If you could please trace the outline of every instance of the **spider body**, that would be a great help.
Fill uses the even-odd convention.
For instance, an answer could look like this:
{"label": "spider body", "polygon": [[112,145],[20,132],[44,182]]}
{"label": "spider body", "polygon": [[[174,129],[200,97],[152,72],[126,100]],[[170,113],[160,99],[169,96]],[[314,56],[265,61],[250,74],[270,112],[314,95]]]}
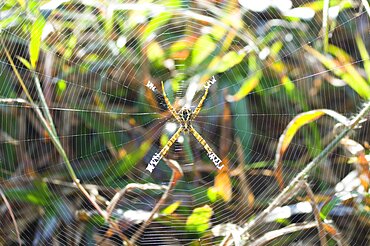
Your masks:
{"label": "spider body", "polygon": [[188,133],[190,128],[193,114],[193,111],[189,108],[185,106],[178,112],[178,114],[180,117],[181,121],[181,125],[183,128],[184,132]]}
{"label": "spider body", "polygon": [[179,137],[182,132],[188,133],[190,132],[198,141],[204,148],[207,152],[208,156],[210,159],[218,169],[222,169],[224,165],[220,166],[221,160],[213,151],[203,138],[193,127],[191,123],[199,113],[207,96],[209,87],[215,82],[215,78],[213,76],[212,80],[207,81],[205,88],[205,92],[197,106],[193,112],[189,107],[185,106],[177,112],[174,109],[166,95],[162,81],[162,88],[164,99],[169,110],[173,116],[178,122],[180,126],[173,136],[169,139],[167,143],[159,153],[154,154],[146,169],[150,172],[152,172],[161,159],[166,155],[170,148],[173,144]]}

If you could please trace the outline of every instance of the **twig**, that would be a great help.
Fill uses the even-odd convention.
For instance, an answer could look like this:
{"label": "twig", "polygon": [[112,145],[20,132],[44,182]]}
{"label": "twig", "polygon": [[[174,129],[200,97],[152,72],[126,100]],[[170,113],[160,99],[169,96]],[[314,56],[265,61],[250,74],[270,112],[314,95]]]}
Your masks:
{"label": "twig", "polygon": [[[50,136],[51,140],[58,152],[62,157],[65,163],[67,169],[72,179],[75,184],[95,208],[104,218],[107,222],[109,219],[106,214],[96,202],[95,200],[91,198],[89,194],[86,190],[81,184],[70,162],[60,141],[54,126],[54,124],[44,98],[42,91],[38,90],[41,101],[44,106],[44,113],[46,114],[47,120],[43,115],[38,105],[34,103],[34,102],[31,96],[12,59],[2,39],[0,37],[0,41],[4,48],[7,57],[18,79],[18,80],[27,96],[29,102],[21,99],[18,99],[20,103],[24,103],[32,107],[44,127],[47,131]],[[41,87],[37,77],[34,73],[35,78],[35,82],[37,87]],[[48,118],[50,122],[47,121]]]}
{"label": "twig", "polygon": [[1,188],[0,189],[0,195],[4,201],[5,204],[9,211],[9,213],[13,222],[15,229],[16,235],[18,240],[18,244],[21,245],[22,245],[22,242],[20,237],[20,233],[18,227],[18,225],[13,212],[9,202],[8,201],[6,197]]}
{"label": "twig", "polygon": [[248,205],[248,210],[252,210],[255,198],[251,188],[249,184],[245,173],[243,169],[246,166],[244,160],[244,155],[242,149],[243,147],[239,137],[237,137],[236,140],[237,147],[236,151],[237,155],[237,158],[239,162],[237,169],[241,170],[238,174],[238,176],[240,180],[240,185],[242,192],[241,191],[243,200],[248,202],[247,207]]}
{"label": "twig", "polygon": [[314,222],[310,222],[308,223],[293,224],[281,229],[276,230],[268,232],[258,239],[250,244],[250,246],[256,246],[265,245],[270,241],[278,237],[288,234],[303,230],[305,230],[313,228],[318,225]]}
{"label": "twig", "polygon": [[96,201],[91,198],[89,194],[86,190],[81,184],[74,171],[64,150],[59,141],[58,137],[54,135],[42,113],[37,105],[20,98],[16,98],[18,99],[0,99],[0,102],[7,103],[12,102],[10,103],[15,102],[24,104],[33,108],[35,112],[42,124],[48,132],[50,134],[50,138],[59,153],[63,158],[64,162],[65,162],[70,175],[74,183],[91,203],[99,213],[99,214],[103,216],[106,221],[108,221],[108,217],[106,216],[106,212],[102,210],[100,206],[96,203]]}
{"label": "twig", "polygon": [[107,215],[109,218],[111,214],[118,202],[126,193],[134,189],[147,190],[160,190],[167,189],[167,186],[154,184],[148,183],[150,184],[144,184],[132,183],[127,185],[126,184],[125,188],[116,193],[110,202],[106,209],[107,213]]}
{"label": "twig", "polygon": [[370,18],[370,8],[369,4],[367,0],[362,0],[362,4],[365,8]]}
{"label": "twig", "polygon": [[[246,224],[244,230],[242,234],[247,234],[250,229],[263,222],[269,213],[284,200],[291,191],[295,189],[299,184],[302,179],[323,159],[338,145],[341,139],[348,135],[351,131],[353,129],[357,126],[365,115],[370,109],[370,101],[368,101],[361,110],[351,122],[347,125],[344,128],[324,149],[321,153],[312,160],[284,189],[271,203],[268,207],[253,219],[253,220]],[[224,241],[232,237],[230,233],[226,237]],[[227,244],[220,244],[223,245],[229,245]]]}
{"label": "twig", "polygon": [[173,170],[170,182],[166,190],[151,212],[151,213],[147,221],[144,222],[131,238],[130,242],[132,245],[136,245],[135,244],[138,239],[142,234],[144,230],[152,221],[154,216],[158,211],[160,207],[165,201],[167,198],[169,194],[175,186],[177,182],[177,180],[181,178],[183,175],[183,173],[180,166],[176,161],[172,160],[168,160],[164,158],[163,160],[164,160],[169,167]]}
{"label": "twig", "polygon": [[246,225],[244,233],[246,233],[248,230],[256,225],[258,221],[263,221],[268,214],[269,214],[271,210],[279,204],[289,191],[293,189],[300,181],[304,177],[323,159],[339,144],[340,140],[349,134],[352,129],[356,127],[359,122],[370,109],[370,102],[367,102],[363,108],[351,122],[344,128],[340,134],[327,145],[321,153],[317,156],[291,181],[289,185],[284,188],[284,189],[265,210],[254,219]]}
{"label": "twig", "polygon": [[[258,220],[254,226],[256,226],[258,221],[258,224],[264,222],[265,218],[271,211],[282,203],[288,201],[296,195],[302,187],[301,184],[298,184],[290,190],[281,196],[281,197],[278,201],[277,200],[273,206],[271,206],[271,205],[267,208],[259,215],[256,217],[261,216],[262,213],[266,213],[266,216],[265,215],[262,219]],[[232,236],[232,235],[230,232],[224,239],[221,243],[220,246],[226,246],[231,245],[232,241],[231,242]],[[247,233],[246,229],[245,231],[241,233],[243,234]],[[268,212],[267,210],[268,208]]]}
{"label": "twig", "polygon": [[319,235],[320,242],[322,246],[326,246],[327,245],[326,234],[323,224],[320,217],[320,213],[318,207],[316,203],[314,194],[309,186],[306,181],[302,181],[302,184],[305,189],[307,194],[310,199],[313,212],[317,225],[317,227]]}

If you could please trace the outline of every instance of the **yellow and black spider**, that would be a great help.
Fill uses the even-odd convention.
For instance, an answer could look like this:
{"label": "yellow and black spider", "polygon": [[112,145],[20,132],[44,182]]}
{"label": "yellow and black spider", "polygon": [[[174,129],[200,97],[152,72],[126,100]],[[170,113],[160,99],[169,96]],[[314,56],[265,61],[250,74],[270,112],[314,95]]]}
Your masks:
{"label": "yellow and black spider", "polygon": [[202,108],[204,102],[207,96],[209,87],[216,81],[213,76],[212,79],[208,81],[205,86],[205,91],[198,105],[194,111],[193,111],[187,106],[182,107],[180,111],[176,112],[168,99],[162,81],[162,89],[164,98],[168,109],[180,125],[179,129],[175,133],[169,140],[160,152],[154,154],[146,169],[150,172],[152,172],[161,159],[166,155],[170,148],[179,137],[182,132],[187,133],[192,133],[195,138],[199,141],[207,152],[208,156],[218,169],[222,169],[224,165],[220,166],[221,160],[213,151],[200,134],[194,129],[192,125],[192,121],[196,118]]}

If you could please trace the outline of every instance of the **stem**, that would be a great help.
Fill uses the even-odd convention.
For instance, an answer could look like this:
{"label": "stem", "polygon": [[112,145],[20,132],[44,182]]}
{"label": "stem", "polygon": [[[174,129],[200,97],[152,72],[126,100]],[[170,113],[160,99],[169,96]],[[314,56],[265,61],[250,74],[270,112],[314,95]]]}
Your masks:
{"label": "stem", "polygon": [[329,6],[330,0],[324,0],[323,13],[323,18],[322,29],[324,40],[323,39],[324,45],[324,51],[326,54],[328,47],[329,40],[328,33],[328,24]]}
{"label": "stem", "polygon": [[66,165],[68,171],[74,183],[86,197],[96,209],[99,213],[101,215],[105,218],[104,219],[108,220],[107,214],[101,208],[96,202],[95,200],[91,199],[90,195],[89,194],[86,190],[80,183],[79,179],[78,179],[70,162],[65,152],[63,147],[62,147],[58,137],[54,134],[50,128],[50,126],[46,120],[43,116],[41,111],[37,105],[33,103],[27,101],[23,99],[1,99],[0,102],[16,102],[25,104],[33,108],[40,121],[43,126],[47,131],[50,136],[51,140],[58,152],[62,157]]}
{"label": "stem", "polygon": [[362,0],[362,3],[366,10],[370,18],[370,9],[369,2],[366,0]]}
{"label": "stem", "polygon": [[153,219],[155,214],[159,211],[160,206],[165,202],[169,194],[175,186],[177,182],[178,179],[183,176],[183,173],[180,166],[179,166],[177,162],[170,160],[164,159],[164,160],[168,166],[172,169],[172,174],[169,185],[168,185],[166,190],[151,212],[151,213],[147,221],[144,222],[131,238],[130,242],[133,246],[142,234],[146,227],[151,223]]}
{"label": "stem", "polygon": [[41,103],[43,111],[51,127],[51,129],[56,136],[57,134],[53,120],[49,110],[49,108],[46,102],[45,96],[44,96],[40,82],[34,70],[32,69],[31,71],[34,78],[39,98],[40,98]]}
{"label": "stem", "polygon": [[292,233],[299,231],[306,230],[312,228],[316,226],[316,223],[312,222],[308,222],[310,223],[293,224],[284,228],[268,232],[265,234],[260,238],[250,244],[250,246],[256,246],[265,245],[272,240],[278,237]]}
{"label": "stem", "polygon": [[304,181],[302,181],[304,187],[309,198],[310,198],[314,216],[317,224],[317,226],[320,242],[322,246],[327,246],[326,233],[322,222],[320,217],[320,213],[318,207],[316,203],[314,194],[308,184]]}
{"label": "stem", "polygon": [[[340,140],[349,134],[361,121],[364,116],[369,112],[370,108],[370,101],[366,102],[361,110],[351,122],[347,125],[345,127],[324,149],[321,153],[317,156],[291,181],[289,185],[285,187],[283,191],[276,197],[268,207],[253,219],[253,220],[246,224],[242,233],[243,234],[247,234],[250,229],[263,222],[269,213],[282,201],[297,187],[302,179],[322,160],[339,144]],[[226,244],[220,244],[223,245],[228,245],[231,238],[231,233],[229,233],[222,242],[226,242]]]}
{"label": "stem", "polygon": [[255,226],[259,221],[263,221],[273,208],[278,205],[278,204],[285,195],[287,193],[295,187],[300,181],[303,178],[322,160],[339,144],[340,140],[349,134],[351,130],[357,126],[360,121],[364,116],[370,109],[370,101],[365,104],[363,108],[351,122],[349,125],[345,126],[344,130],[330,143],[326,146],[322,152],[317,156],[299,173],[297,175],[290,183],[274,200],[265,210],[254,219],[246,225],[243,233],[247,233],[249,229]]}
{"label": "stem", "polygon": [[44,112],[49,122],[45,118],[37,104],[35,104],[31,96],[12,59],[2,39],[0,37],[0,41],[4,48],[7,57],[16,75],[18,80],[26,95],[29,101],[22,101],[32,107],[35,110],[36,114],[50,136],[51,140],[58,152],[62,157],[66,165],[68,171],[72,179],[75,184],[81,191],[104,219],[108,220],[107,214],[101,208],[96,202],[95,200],[91,199],[89,194],[84,187],[80,184],[80,180],[78,179],[76,174],[61,144],[54,126],[53,120],[51,116],[42,91],[40,83],[38,79],[33,70],[32,71],[35,78],[35,81],[41,102],[44,106]]}
{"label": "stem", "polygon": [[21,246],[22,245],[22,241],[20,237],[20,233],[18,227],[18,225],[13,212],[9,202],[8,201],[6,197],[1,188],[0,189],[0,195],[4,201],[5,205],[8,209],[15,228],[16,235],[18,240],[18,244]]}

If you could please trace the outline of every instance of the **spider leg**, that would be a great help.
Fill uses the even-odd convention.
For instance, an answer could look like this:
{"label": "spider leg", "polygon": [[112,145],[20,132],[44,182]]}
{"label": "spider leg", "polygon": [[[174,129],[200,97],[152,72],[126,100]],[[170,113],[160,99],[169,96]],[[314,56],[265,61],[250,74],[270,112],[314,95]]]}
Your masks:
{"label": "spider leg", "polygon": [[175,111],[168,98],[165,91],[163,81],[161,82],[163,94],[165,101],[166,104],[168,109],[177,121],[181,124],[181,120],[176,111]]}
{"label": "spider leg", "polygon": [[207,152],[208,156],[210,159],[218,169],[222,169],[224,165],[220,166],[221,161],[222,162],[220,158],[215,154],[211,148],[206,142],[203,138],[193,127],[194,126],[190,126],[189,129],[189,130],[193,135],[199,142],[204,148]]}
{"label": "spider leg", "polygon": [[206,82],[205,89],[205,91],[198,105],[194,111],[193,114],[192,119],[194,119],[199,113],[202,108],[204,102],[207,96],[209,88],[212,84],[216,81],[214,77],[212,77],[212,79]]}
{"label": "spider leg", "polygon": [[147,170],[150,172],[152,172],[161,159],[166,155],[170,148],[179,137],[184,128],[180,127],[175,133],[168,141],[166,144],[159,153],[155,153],[147,166],[146,170]]}

